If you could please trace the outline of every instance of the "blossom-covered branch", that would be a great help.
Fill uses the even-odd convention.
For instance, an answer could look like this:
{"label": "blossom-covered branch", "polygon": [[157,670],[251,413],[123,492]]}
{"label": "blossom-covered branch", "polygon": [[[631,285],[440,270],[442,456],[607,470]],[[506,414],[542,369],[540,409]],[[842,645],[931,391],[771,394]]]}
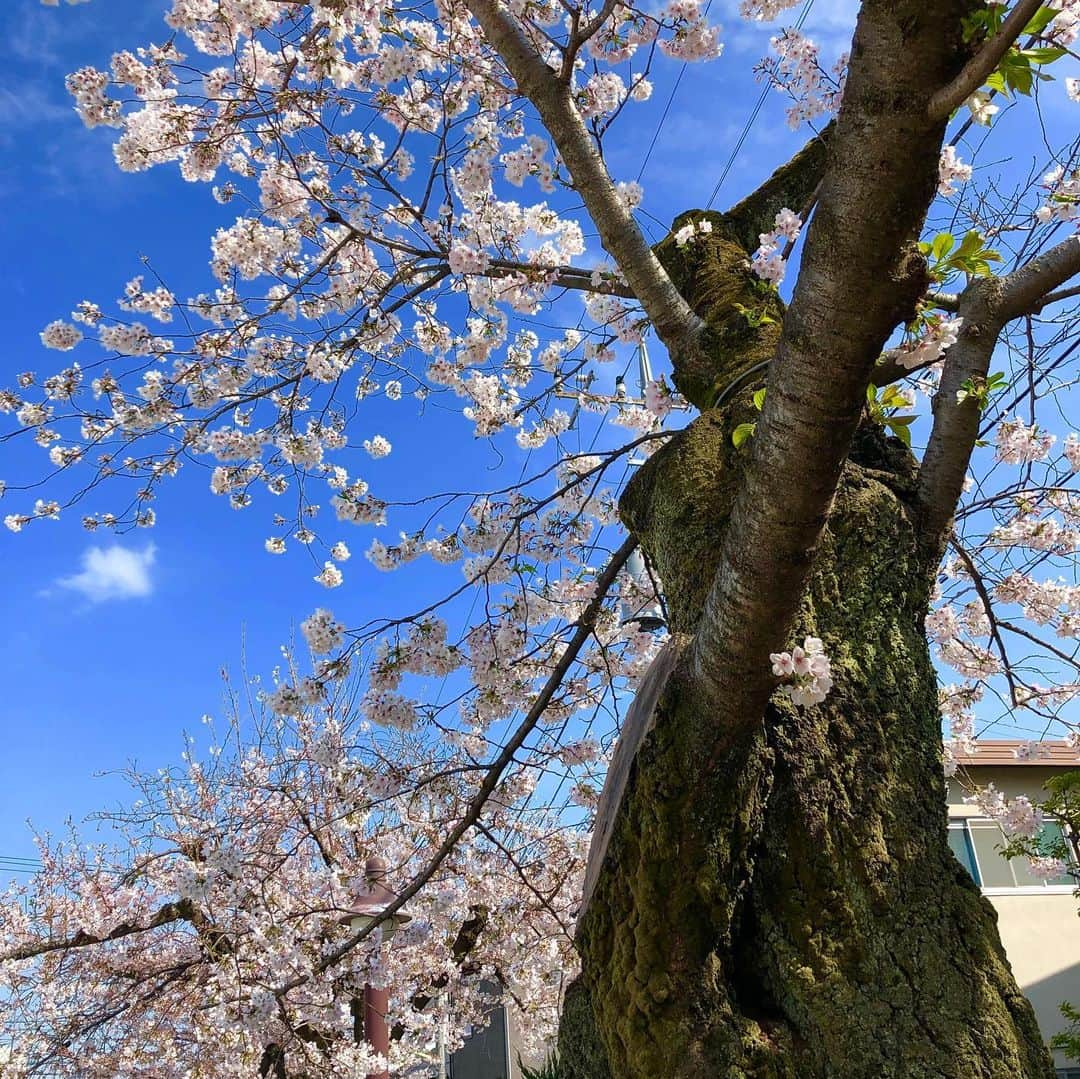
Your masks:
{"label": "blossom-covered branch", "polygon": [[1080,237],[1073,235],[1006,276],[974,279],[961,294],[958,312],[963,324],[957,341],[947,350],[940,388],[934,403],[934,424],[919,473],[919,498],[926,542],[931,550],[940,550],[962,490],[970,456],[978,436],[981,408],[978,394],[963,392],[965,385],[973,387],[986,378],[1001,329],[1008,321],[1020,317],[1042,298],[1080,271]]}

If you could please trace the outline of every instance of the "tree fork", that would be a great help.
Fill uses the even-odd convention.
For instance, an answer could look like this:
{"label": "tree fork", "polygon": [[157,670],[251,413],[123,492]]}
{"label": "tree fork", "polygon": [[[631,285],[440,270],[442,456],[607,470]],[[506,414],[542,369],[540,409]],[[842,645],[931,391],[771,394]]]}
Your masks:
{"label": "tree fork", "polygon": [[[750,399],[765,377],[754,368],[773,358],[784,310],[753,284],[744,247],[714,223],[714,233],[680,249],[669,236],[656,252],[708,330],[715,368],[696,388],[707,393],[742,377],[738,389],[703,414],[641,467],[624,492],[619,511],[663,579],[673,635],[668,675],[618,789],[606,789],[601,805],[614,819],[596,834],[611,838],[590,856],[589,893],[577,927],[583,974],[567,994],[560,1034],[562,1064],[571,1079],[702,1079],[706,1077],[960,1079],[1048,1079],[1053,1071],[1031,1009],[1016,985],[998,939],[995,912],[947,848],[937,691],[923,626],[935,565],[920,534],[917,463],[904,446],[864,420],[854,436],[796,615],[793,639],[809,634],[825,639],[839,683],[825,704],[805,711],[774,698],[759,717],[744,715],[720,729],[691,657],[751,450],[732,446],[735,426],[758,418]],[[778,320],[755,328],[735,307],[752,301]]]}
{"label": "tree fork", "polygon": [[[759,722],[737,727],[718,753],[686,656],[689,634],[677,632],[672,646],[682,654],[660,695],[651,727],[637,751],[593,893],[578,923],[583,978],[568,995],[560,1038],[562,1060],[571,1079],[703,1079],[707,1077],[961,1079],[1048,1079],[1053,1071],[1029,1005],[1016,986],[998,938],[996,916],[947,847],[936,684],[922,627],[932,573],[916,532],[914,460],[899,442],[866,425],[856,438],[799,615],[799,631],[825,639],[839,683],[825,704],[805,711],[774,699]],[[725,514],[730,478],[700,497],[701,521],[686,517],[683,495],[704,480],[703,462],[722,460],[721,474],[741,467],[729,435],[750,409],[748,387],[717,415],[702,417],[645,465],[624,496],[621,510],[668,583],[673,626],[691,625],[704,598],[699,580],[715,555],[714,516]]]}

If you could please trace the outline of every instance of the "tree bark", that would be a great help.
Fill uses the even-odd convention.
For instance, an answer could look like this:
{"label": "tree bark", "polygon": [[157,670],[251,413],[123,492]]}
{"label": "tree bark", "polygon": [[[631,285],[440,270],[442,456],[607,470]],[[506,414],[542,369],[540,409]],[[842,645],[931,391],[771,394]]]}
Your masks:
{"label": "tree bark", "polygon": [[[800,1079],[1047,1079],[1054,1073],[1030,1006],[1018,989],[999,941],[993,909],[948,849],[937,690],[923,627],[935,565],[919,532],[916,461],[904,446],[864,420],[855,437],[814,561],[792,639],[822,637],[838,682],[824,705],[798,709],[776,694],[763,712],[720,733],[690,655],[748,452],[731,444],[735,425],[758,418],[750,398],[761,382],[748,379],[718,407],[705,412],[638,471],[622,498],[620,513],[659,571],[668,604],[676,659],[630,770],[592,893],[577,926],[583,974],[568,994],[560,1036],[561,1064],[570,1079],[734,1079],[742,1076]],[[713,247],[717,292],[740,302],[738,245],[720,237]],[[729,372],[742,373],[762,349],[733,341]],[[766,325],[760,345],[767,352],[777,328]]]}

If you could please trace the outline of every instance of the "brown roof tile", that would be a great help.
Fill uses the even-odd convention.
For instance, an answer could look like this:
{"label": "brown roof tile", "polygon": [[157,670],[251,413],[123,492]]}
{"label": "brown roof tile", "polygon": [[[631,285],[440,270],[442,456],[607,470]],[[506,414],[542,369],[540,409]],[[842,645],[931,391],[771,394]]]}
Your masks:
{"label": "brown roof tile", "polygon": [[1041,744],[1048,749],[1048,754],[1044,756],[1035,756],[1025,759],[1016,758],[1014,751],[1017,747],[1027,744],[1026,740],[1002,739],[1004,740],[981,740],[977,741],[978,751],[974,755],[956,754],[955,758],[958,763],[966,768],[976,767],[1025,766],[1034,766],[1060,768],[1068,767],[1080,768],[1080,751],[1069,746],[1063,741],[1046,741]]}

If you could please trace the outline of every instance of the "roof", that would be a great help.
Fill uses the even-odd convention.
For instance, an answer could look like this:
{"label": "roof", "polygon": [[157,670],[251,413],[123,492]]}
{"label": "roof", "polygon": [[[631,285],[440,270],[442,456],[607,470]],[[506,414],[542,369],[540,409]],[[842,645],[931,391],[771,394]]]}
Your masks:
{"label": "roof", "polygon": [[1020,758],[1014,753],[1019,747],[1031,745],[1030,741],[1021,739],[977,740],[978,751],[972,755],[954,752],[955,761],[966,768],[978,767],[1027,766],[1058,768],[1080,768],[1080,751],[1061,740],[1036,743],[1042,747],[1045,755]]}

